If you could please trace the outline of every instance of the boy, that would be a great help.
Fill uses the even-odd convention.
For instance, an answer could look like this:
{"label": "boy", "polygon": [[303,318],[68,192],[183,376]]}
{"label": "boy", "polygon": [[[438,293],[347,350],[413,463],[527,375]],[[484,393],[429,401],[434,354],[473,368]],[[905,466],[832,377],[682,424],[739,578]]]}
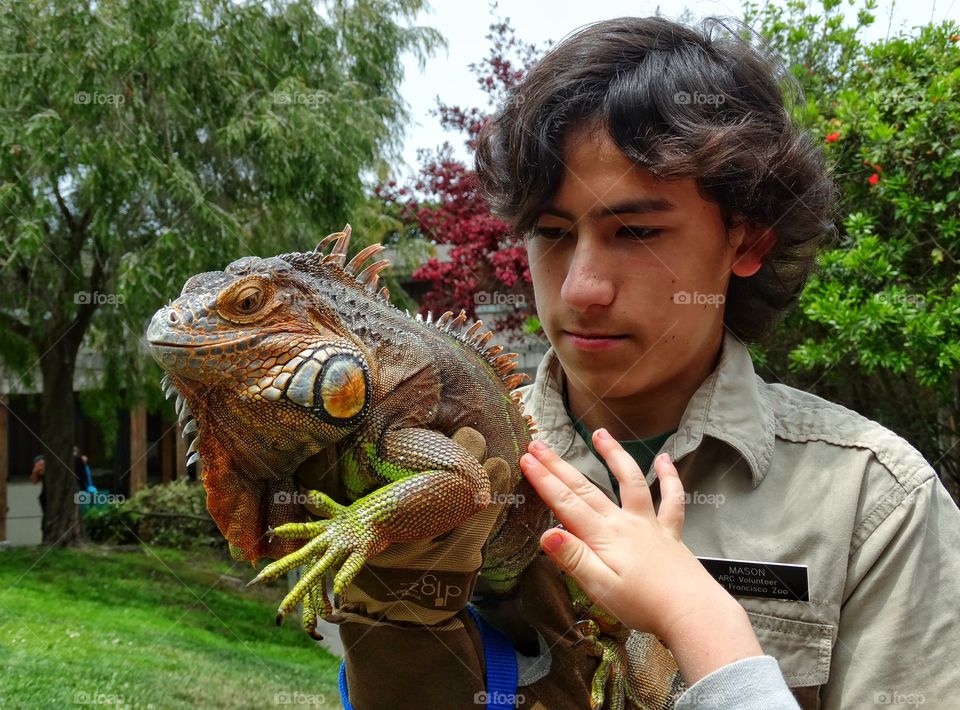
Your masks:
{"label": "boy", "polygon": [[[530,73],[480,135],[477,158],[479,183],[494,212],[526,236],[538,313],[551,346],[524,398],[541,440],[612,500],[619,501],[618,481],[597,454],[589,432],[605,427],[647,473],[655,504],[660,498],[652,463],[657,452],[669,453],[689,498],[683,541],[696,556],[715,559],[712,572],[746,611],[764,653],[776,658],[785,679],[803,708],[841,708],[906,701],[945,707],[960,682],[953,591],[960,589],[960,515],[927,462],[898,436],[846,409],[786,386],[765,384],[756,376],[744,342],[760,340],[797,299],[819,248],[831,234],[835,191],[817,145],[790,120],[779,85],[781,69],[729,34],[715,36],[659,18],[626,18],[590,25],[562,41]],[[569,532],[550,532],[543,537],[565,540],[550,556],[580,579],[592,574],[580,565],[591,557]],[[363,634],[341,629],[351,666],[361,673]],[[471,647],[434,634],[474,676],[477,666]],[[524,591],[525,612],[533,616],[555,602],[531,605],[532,579]],[[544,612],[535,622],[545,628],[565,622]],[[557,663],[563,643],[548,636]],[[576,485],[573,492],[586,500],[594,493]],[[387,642],[400,644],[397,634],[381,630]],[[670,575],[670,570],[653,567],[650,575]],[[390,658],[409,659],[395,647]],[[621,538],[623,550],[639,543]]]}
{"label": "boy", "polygon": [[[777,85],[777,68],[736,39],[716,38],[661,18],[627,18],[592,25],[567,38],[537,65],[490,124],[481,137],[477,158],[479,181],[494,211],[528,237],[528,252],[539,317],[551,346],[524,398],[543,441],[615,500],[618,486],[595,454],[587,432],[603,426],[633,454],[651,483],[654,454],[669,453],[690,496],[683,540],[700,557],[760,562],[752,566],[722,565],[726,584],[748,613],[764,651],[775,658],[802,706],[836,708],[911,701],[946,707],[960,683],[955,603],[950,592],[960,589],[960,515],[929,464],[901,438],[853,412],[809,394],[758,379],[744,343],[768,334],[784,311],[795,302],[831,224],[834,191],[818,147],[790,119]],[[784,564],[806,567],[802,602],[787,595]]]}

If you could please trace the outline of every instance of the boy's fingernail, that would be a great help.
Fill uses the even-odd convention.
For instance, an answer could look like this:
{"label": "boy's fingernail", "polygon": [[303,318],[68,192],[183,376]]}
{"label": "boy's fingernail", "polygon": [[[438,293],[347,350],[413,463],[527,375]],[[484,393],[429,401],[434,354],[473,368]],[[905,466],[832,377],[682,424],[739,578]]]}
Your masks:
{"label": "boy's fingernail", "polygon": [[532,443],[534,449],[542,451],[548,449],[547,445],[543,442],[535,439]]}
{"label": "boy's fingernail", "polygon": [[559,534],[551,534],[544,539],[542,545],[545,550],[549,553],[553,553],[563,544],[564,540],[563,535]]}
{"label": "boy's fingernail", "polygon": [[520,462],[528,466],[533,466],[537,464],[537,459],[530,454],[526,453],[520,457]]}
{"label": "boy's fingernail", "polygon": [[608,431],[604,428],[600,428],[596,430],[596,434],[599,439],[606,440],[612,439],[612,438]]}

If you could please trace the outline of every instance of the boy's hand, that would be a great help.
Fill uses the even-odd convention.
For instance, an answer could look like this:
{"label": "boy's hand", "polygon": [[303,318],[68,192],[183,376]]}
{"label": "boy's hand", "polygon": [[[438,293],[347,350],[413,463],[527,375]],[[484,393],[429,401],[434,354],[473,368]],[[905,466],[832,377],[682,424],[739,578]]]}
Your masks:
{"label": "boy's hand", "polygon": [[[593,483],[540,442],[533,442],[520,462],[525,475],[565,528],[548,530],[540,537],[543,548],[563,571],[571,575],[592,600],[629,627],[657,635],[673,650],[686,680],[691,682],[729,661],[762,654],[744,610],[718,584],[680,540],[684,517],[684,490],[677,471],[665,453],[653,462],[661,487],[661,506],[656,514],[645,478],[637,463],[603,428],[594,432],[593,444],[619,482],[622,508],[607,498]],[[718,647],[711,644],[717,634],[726,636]]]}

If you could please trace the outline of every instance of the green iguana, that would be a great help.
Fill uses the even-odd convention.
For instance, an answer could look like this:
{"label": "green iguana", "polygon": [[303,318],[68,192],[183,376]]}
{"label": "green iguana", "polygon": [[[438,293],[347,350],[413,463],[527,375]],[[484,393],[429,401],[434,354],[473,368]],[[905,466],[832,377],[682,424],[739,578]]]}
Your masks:
{"label": "green iguana", "polygon": [[[465,313],[414,318],[390,304],[388,290],[376,288],[387,260],[371,261],[385,247],[369,245],[347,263],[350,226],[322,240],[314,252],[237,259],[222,271],[201,273],[187,280],[180,297],[155,313],[146,333],[152,353],[166,372],[163,385],[168,397],[175,395],[185,435],[196,435],[188,452],[189,462],[201,458],[209,509],[237,559],[275,558],[254,580],[273,579],[298,566],[306,571],[278,607],[278,623],[303,599],[306,630],[333,611],[326,592],[326,573],[335,569],[334,594],[341,594],[370,558],[394,543],[433,538],[452,529],[500,493],[513,492],[523,505],[503,507],[488,539],[480,575],[488,590],[508,592],[539,550],[539,536],[556,521],[519,470],[518,460],[532,438],[516,388],[524,377],[513,373],[518,357],[489,342],[493,334],[478,321],[468,325]],[[573,585],[571,597],[588,630],[586,637],[601,658],[591,701],[602,706],[608,677],[612,680],[612,707],[634,694],[625,679],[625,635]],[[313,490],[325,520],[311,521],[306,507],[288,504],[299,492],[298,469],[321,452],[335,454],[346,504]],[[464,426],[483,434],[489,455],[509,461],[511,476],[502,490],[493,490],[483,467],[450,437]]]}

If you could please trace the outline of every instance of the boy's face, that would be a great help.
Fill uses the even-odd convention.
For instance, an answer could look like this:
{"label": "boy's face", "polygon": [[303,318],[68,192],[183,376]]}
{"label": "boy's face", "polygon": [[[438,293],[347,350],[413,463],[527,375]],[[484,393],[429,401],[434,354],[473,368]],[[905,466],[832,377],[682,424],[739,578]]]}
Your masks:
{"label": "boy's face", "polygon": [[564,143],[565,176],[555,197],[538,219],[527,245],[539,319],[563,366],[571,393],[583,395],[578,401],[642,396],[652,406],[680,395],[686,401],[716,364],[723,333],[723,302],[731,272],[748,275],[759,267],[759,260],[749,246],[756,243],[755,231],[744,227],[726,230],[718,206],[701,198],[693,179],[663,183],[625,157],[604,131],[581,130],[572,132]]}

